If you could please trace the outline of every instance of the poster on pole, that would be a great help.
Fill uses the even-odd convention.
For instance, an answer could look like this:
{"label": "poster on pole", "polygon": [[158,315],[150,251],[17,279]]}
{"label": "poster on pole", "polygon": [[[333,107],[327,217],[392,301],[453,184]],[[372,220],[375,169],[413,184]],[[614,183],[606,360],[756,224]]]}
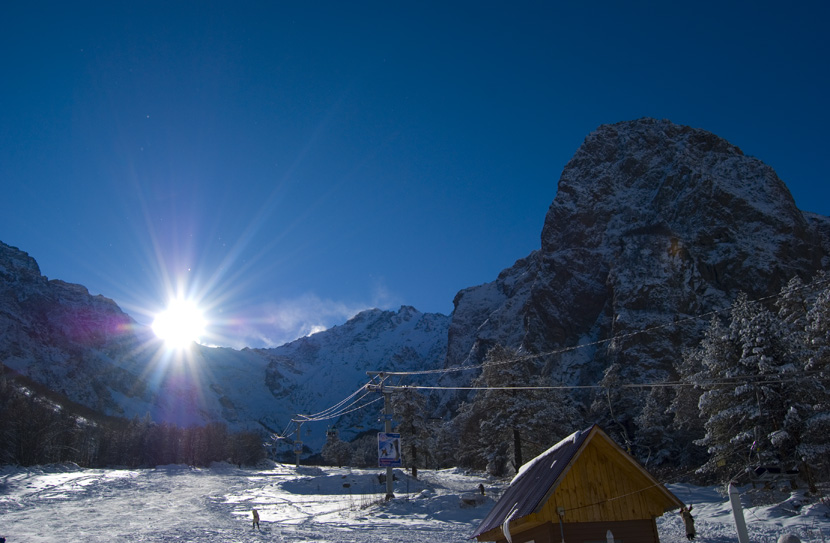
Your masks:
{"label": "poster on pole", "polygon": [[380,432],[378,435],[378,463],[379,467],[399,467],[402,465],[401,450],[401,435],[398,433],[392,433]]}

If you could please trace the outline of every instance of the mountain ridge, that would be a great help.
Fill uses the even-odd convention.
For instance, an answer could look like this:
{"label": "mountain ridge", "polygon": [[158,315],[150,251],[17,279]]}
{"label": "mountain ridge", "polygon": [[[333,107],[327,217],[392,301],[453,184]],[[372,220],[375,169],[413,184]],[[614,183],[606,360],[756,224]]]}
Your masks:
{"label": "mountain ridge", "polygon": [[[222,420],[235,430],[258,430],[281,435],[287,422],[301,413],[316,413],[329,407],[332,399],[356,390],[368,382],[367,371],[390,369],[409,371],[439,365],[445,356],[448,316],[422,313],[407,305],[395,311],[373,309],[361,312],[342,324],[272,349],[245,349],[215,348],[197,345],[182,353],[169,353],[149,329],[136,323],[109,298],[90,295],[85,287],[43,277],[35,259],[18,249],[0,242],[0,358],[7,368],[103,414],[129,418],[150,415],[154,420],[188,426]],[[377,417],[378,409],[348,415],[343,422],[355,427],[364,426]],[[307,425],[316,430],[306,443],[319,448],[325,440],[325,427],[338,421],[330,420]]]}
{"label": "mountain ridge", "polygon": [[[194,347],[190,363],[175,364],[163,354],[160,343],[105,296],[91,296],[84,287],[42,277],[36,261],[24,252],[0,242],[0,355],[7,366],[82,403],[108,414],[142,416],[149,411],[155,418],[189,425],[218,419],[240,429],[258,428],[278,434],[298,412],[313,416],[367,383],[366,371],[412,371],[477,365],[496,344],[543,357],[540,370],[551,384],[594,385],[611,374],[633,383],[669,378],[681,349],[696,342],[706,324],[695,317],[726,308],[740,291],[757,297],[775,293],[795,275],[805,280],[830,264],[830,218],[798,210],[786,186],[767,165],[714,134],[662,120],[638,119],[599,127],[587,137],[562,172],[540,236],[540,247],[501,272],[493,281],[458,291],[451,316],[423,313],[408,305],[394,311],[374,309],[359,313],[341,325],[269,350]],[[370,406],[338,420],[318,421],[318,427],[336,423],[345,439],[376,423],[378,409]],[[444,393],[438,413],[450,418],[465,393]],[[471,372],[447,373],[440,378],[445,385],[467,384]],[[323,431],[303,440],[313,446],[322,446]],[[583,410],[589,410],[590,398],[583,393]],[[636,410],[623,417],[633,421]]]}

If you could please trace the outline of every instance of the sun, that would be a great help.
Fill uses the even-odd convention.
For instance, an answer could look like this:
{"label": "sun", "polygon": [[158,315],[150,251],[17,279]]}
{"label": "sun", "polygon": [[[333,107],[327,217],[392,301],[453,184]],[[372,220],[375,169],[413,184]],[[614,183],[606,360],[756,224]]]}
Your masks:
{"label": "sun", "polygon": [[206,321],[203,313],[194,302],[181,299],[177,299],[170,302],[167,308],[156,316],[152,325],[153,330],[157,337],[163,340],[169,348],[182,349],[189,347],[194,342],[198,343],[200,338],[205,332]]}

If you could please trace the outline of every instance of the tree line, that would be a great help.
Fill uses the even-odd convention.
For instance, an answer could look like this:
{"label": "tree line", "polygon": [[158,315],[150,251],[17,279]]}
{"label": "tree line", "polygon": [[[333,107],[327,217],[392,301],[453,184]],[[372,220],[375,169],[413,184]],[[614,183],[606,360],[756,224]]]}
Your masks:
{"label": "tree line", "polygon": [[266,456],[262,437],[255,432],[230,432],[224,424],[214,423],[199,427],[181,428],[174,424],[153,422],[149,417],[128,419],[103,416],[43,390],[35,384],[18,376],[11,377],[4,371],[0,376],[0,463],[25,466],[69,462],[85,467],[99,468],[119,466],[134,468],[173,464],[186,464],[194,466],[207,466],[216,461],[228,461],[240,465],[253,464]]}
{"label": "tree line", "polygon": [[[408,467],[460,467],[485,470],[494,475],[507,475],[572,432],[597,422],[648,469],[672,471],[702,482],[751,478],[753,470],[762,467],[798,472],[808,483],[830,480],[830,279],[821,273],[809,285],[796,278],[766,303],[738,296],[729,310],[713,316],[699,343],[687,348],[674,364],[674,374],[666,377],[669,386],[622,390],[619,364],[610,364],[594,392],[544,388],[560,385],[534,356],[497,345],[488,352],[479,375],[469,384],[480,389],[461,403],[450,420],[429,419],[430,407],[437,403],[415,389],[396,391],[392,398],[396,431],[402,434],[404,462]],[[323,458],[331,464],[376,465],[376,442],[364,436],[352,443],[343,443],[333,431],[323,450]],[[498,387],[529,387],[522,390],[503,390]]]}

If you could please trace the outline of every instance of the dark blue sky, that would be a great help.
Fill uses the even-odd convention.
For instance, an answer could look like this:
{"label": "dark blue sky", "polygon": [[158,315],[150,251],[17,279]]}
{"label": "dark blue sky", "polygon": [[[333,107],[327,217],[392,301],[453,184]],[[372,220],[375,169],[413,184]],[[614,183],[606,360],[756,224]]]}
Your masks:
{"label": "dark blue sky", "polygon": [[212,321],[213,343],[239,347],[277,345],[317,327],[338,324],[362,308],[412,305],[423,311],[449,313],[457,290],[493,280],[501,270],[535,249],[561,170],[587,134],[601,124],[651,116],[710,130],[774,167],[804,210],[830,215],[828,132],[828,8],[825,3],[606,2],[567,7],[551,2],[42,2],[6,4],[0,21],[3,83],[0,87],[0,240],[32,254],[48,277],[74,282],[113,299],[140,322],[148,323],[176,289],[198,298]]}

